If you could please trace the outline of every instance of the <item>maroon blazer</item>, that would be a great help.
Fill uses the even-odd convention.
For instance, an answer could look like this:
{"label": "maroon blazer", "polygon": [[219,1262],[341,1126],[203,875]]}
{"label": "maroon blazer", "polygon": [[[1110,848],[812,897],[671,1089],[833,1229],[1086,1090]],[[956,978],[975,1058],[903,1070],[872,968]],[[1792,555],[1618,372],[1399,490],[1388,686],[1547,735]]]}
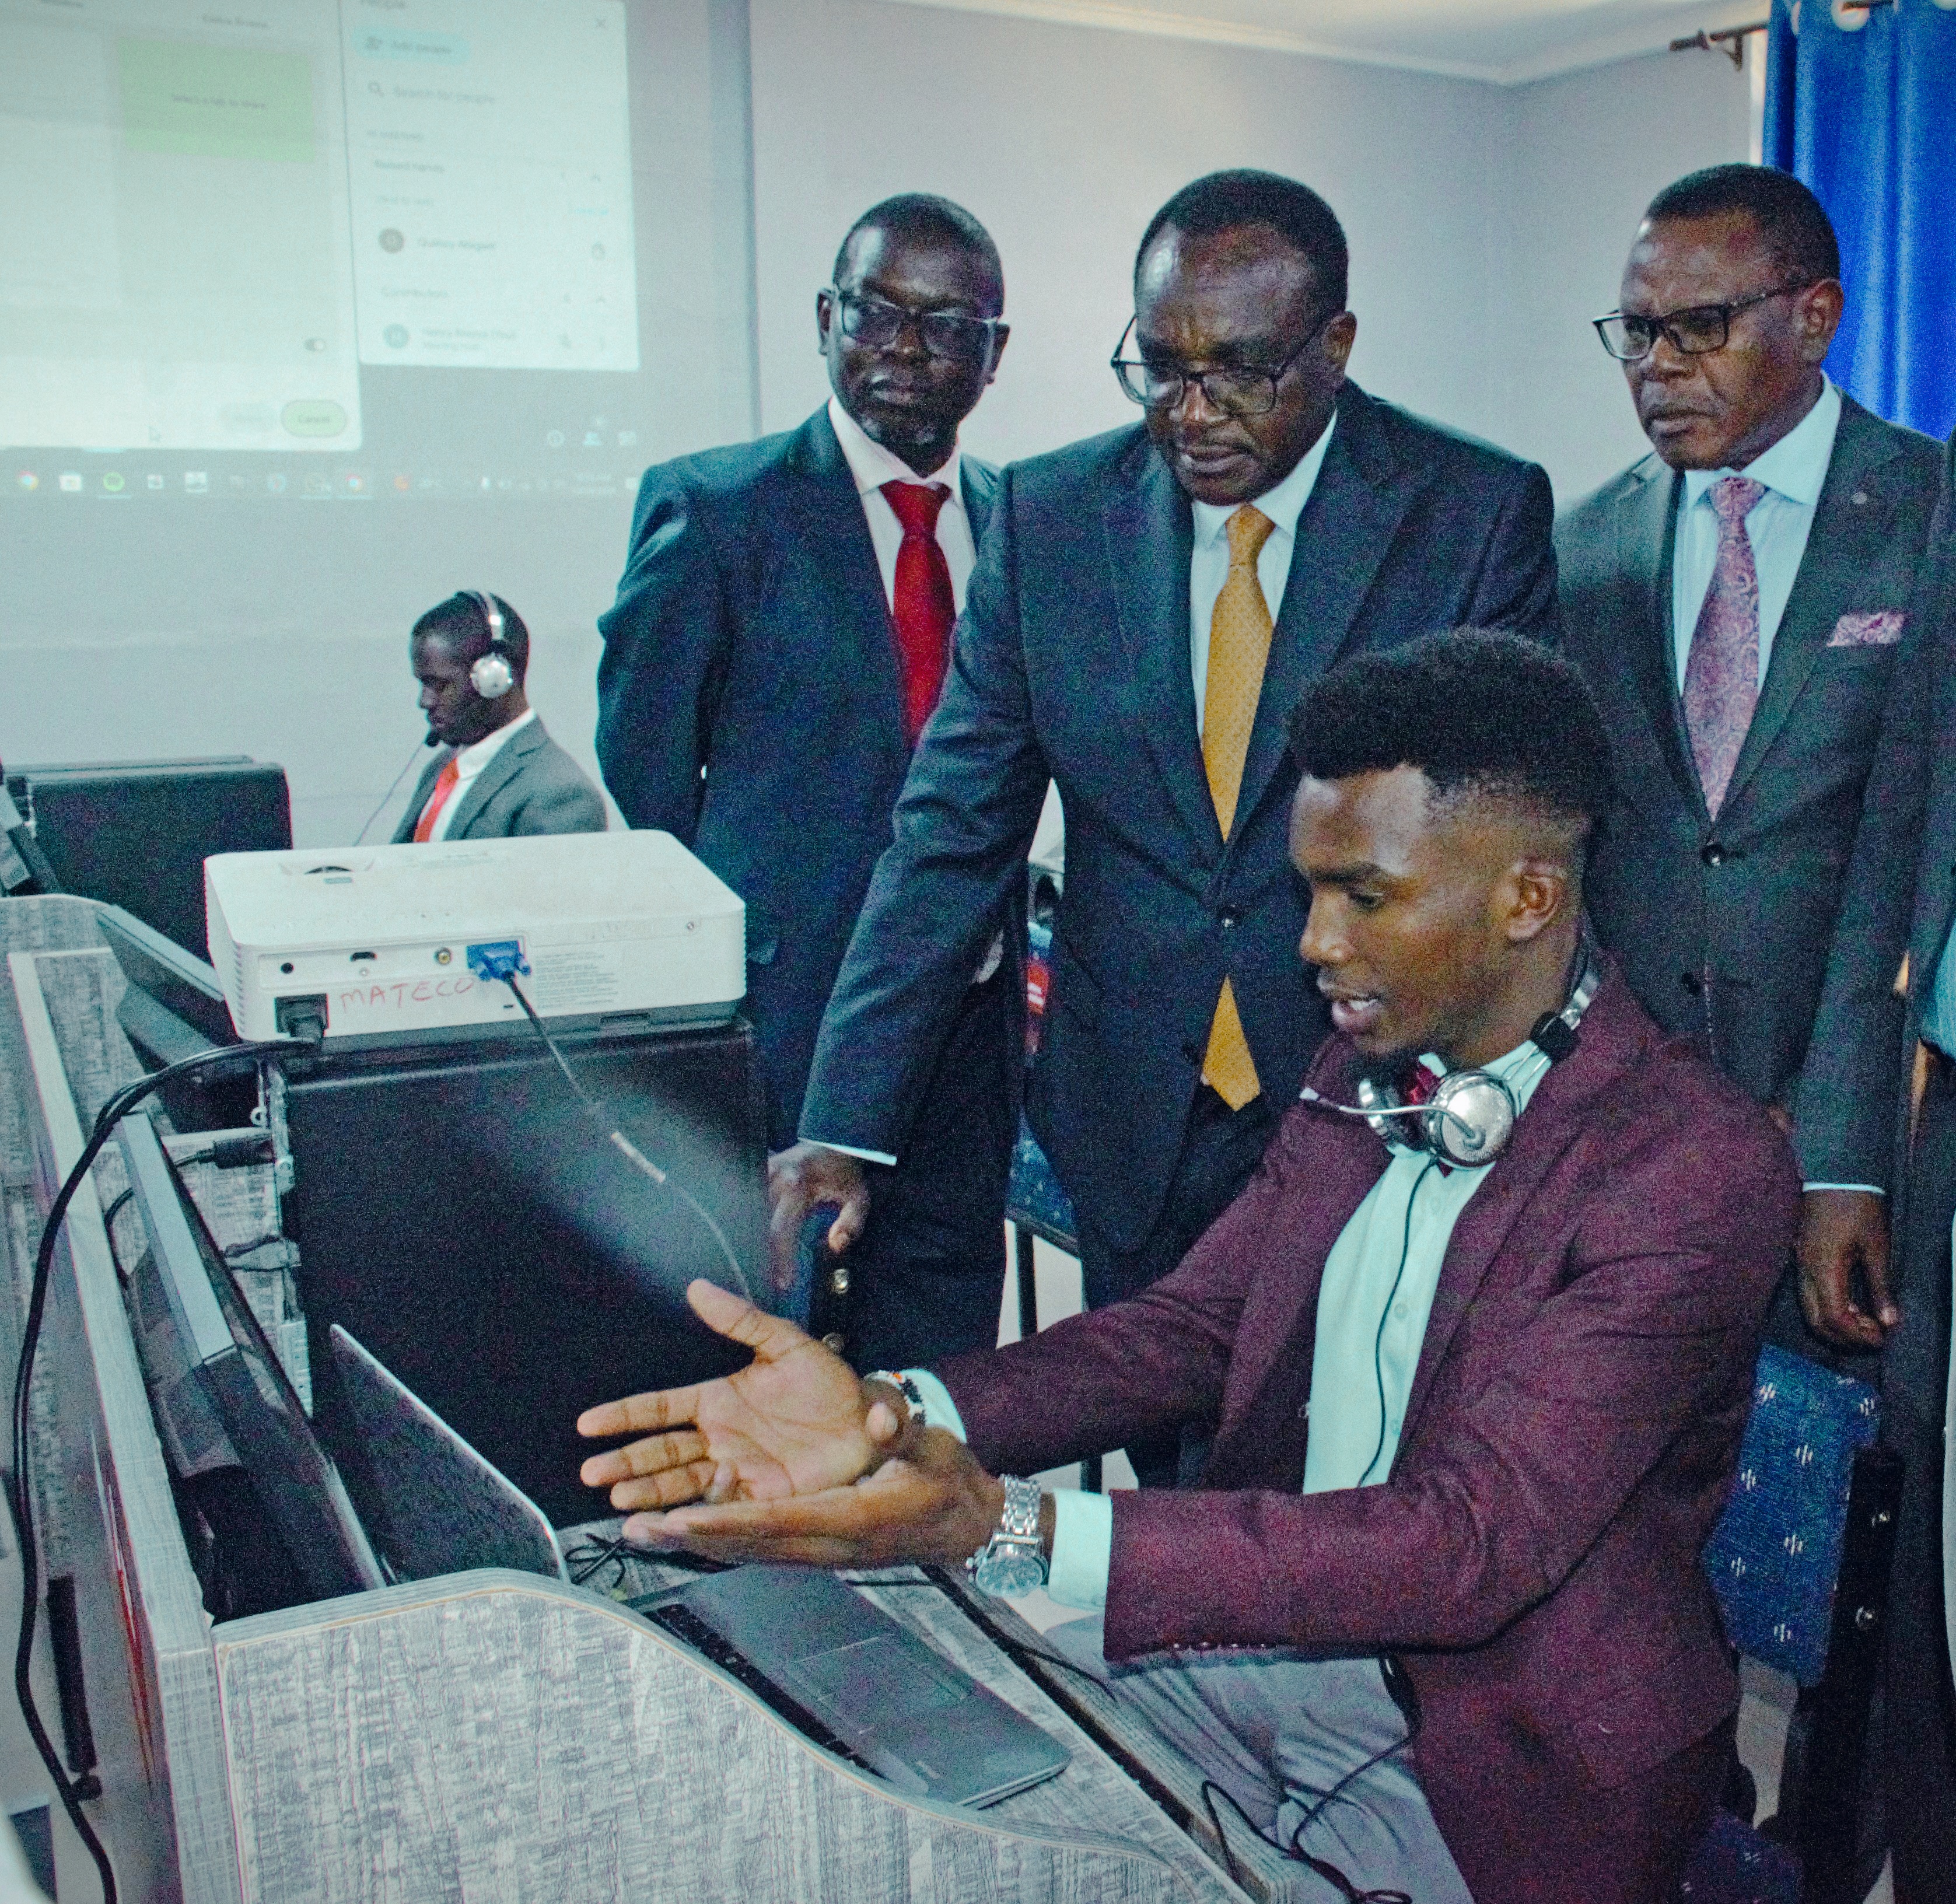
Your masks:
{"label": "maroon blazer", "polygon": [[[1788,1149],[1762,1111],[1681,1044],[1667,1044],[1612,971],[1583,1023],[1577,1050],[1547,1074],[1450,1242],[1391,1477],[1376,1487],[1301,1496],[1317,1300],[1327,1253],[1387,1161],[1364,1124],[1299,1105],[1289,1112],[1257,1177],[1172,1274],[1132,1300],[1065,1322],[1027,1342],[942,1367],[976,1453],[993,1471],[1036,1472],[1185,1419],[1216,1424],[1213,1453],[1200,1489],[1117,1493],[1105,1634],[1110,1660],[1169,1650],[1267,1647],[1392,1651],[1404,1661],[1421,1704],[1413,1760],[1437,1821],[1478,1904],[1665,1899],[1715,1796],[1737,1683],[1699,1553],[1724,1504],[1746,1416],[1760,1322],[1793,1241],[1799,1190]],[[1317,1053],[1309,1082],[1349,1103],[1356,1054],[1334,1036]]]}

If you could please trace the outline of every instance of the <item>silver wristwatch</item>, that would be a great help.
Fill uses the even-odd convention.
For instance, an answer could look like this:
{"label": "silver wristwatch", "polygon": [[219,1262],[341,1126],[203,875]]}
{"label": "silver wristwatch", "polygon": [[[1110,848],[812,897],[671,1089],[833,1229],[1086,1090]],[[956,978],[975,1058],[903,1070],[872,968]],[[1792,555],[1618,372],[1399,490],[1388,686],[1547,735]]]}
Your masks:
{"label": "silver wristwatch", "polygon": [[1002,1477],[1005,1499],[999,1527],[966,1564],[967,1572],[976,1587],[989,1594],[1006,1597],[1023,1594],[1046,1583],[1049,1571],[1040,1528],[1043,1491],[1036,1482],[1014,1477]]}

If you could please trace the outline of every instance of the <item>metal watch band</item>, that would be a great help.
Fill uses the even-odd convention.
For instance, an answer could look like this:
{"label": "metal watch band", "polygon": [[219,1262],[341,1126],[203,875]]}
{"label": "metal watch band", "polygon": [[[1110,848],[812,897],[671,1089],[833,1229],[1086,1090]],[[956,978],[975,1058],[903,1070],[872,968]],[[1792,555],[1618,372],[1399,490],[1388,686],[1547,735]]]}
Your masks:
{"label": "metal watch band", "polygon": [[1001,1476],[1005,1496],[999,1532],[1008,1540],[1019,1542],[1039,1540],[1043,1489],[1036,1482],[1014,1477]]}

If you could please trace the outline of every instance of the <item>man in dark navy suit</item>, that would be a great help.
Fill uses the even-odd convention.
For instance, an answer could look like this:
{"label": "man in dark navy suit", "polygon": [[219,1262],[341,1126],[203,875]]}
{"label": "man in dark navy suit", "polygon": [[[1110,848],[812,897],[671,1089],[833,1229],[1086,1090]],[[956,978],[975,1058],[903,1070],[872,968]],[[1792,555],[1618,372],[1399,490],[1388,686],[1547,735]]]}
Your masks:
{"label": "man in dark navy suit", "polygon": [[[845,1242],[865,1212],[852,1152],[904,1155],[913,1111],[956,1017],[964,976],[1015,882],[1051,777],[1064,801],[1067,859],[1042,1048],[1028,1089],[1031,1118],[1077,1210],[1089,1304],[1125,1297],[1170,1270],[1249,1177],[1330,1020],[1297,958],[1305,896],[1286,856],[1286,816],[1298,773],[1286,749],[1286,720],[1302,689],[1340,657],[1462,625],[1507,627],[1552,640],[1557,628],[1550,487],[1541,469],[1380,402],[1345,377],[1357,321],[1346,309],[1347,246],[1332,210],[1304,185],[1263,172],[1229,172],[1199,180],[1170,199],[1145,232],[1135,265],[1135,316],[1115,368],[1144,422],[1008,468],[958,632],[950,681],[913,770],[822,1032],[795,1152],[775,1171],[778,1221],[825,1196],[844,1201],[835,1240]],[[1167,1457],[1144,1454],[1137,1470],[1172,1471]]]}
{"label": "man in dark navy suit", "polygon": [[[1007,339],[1002,264],[985,228],[949,200],[913,194],[872,206],[847,233],[815,312],[833,396],[797,430],[655,467],[643,478],[618,599],[603,619],[597,750],[607,784],[630,824],[674,833],[739,893],[748,906],[749,1013],[760,1045],[772,1149],[793,1143],[817,1031],[920,735],[943,686],[953,623],[996,490],[996,469],[959,452],[957,430],[994,376]],[[1022,1017],[1020,962],[1004,931],[1014,907],[1002,891],[934,1040],[929,1076],[908,1102],[902,1165],[870,1166],[877,1212],[852,1259],[848,1351],[865,1369],[916,1360],[995,1341],[1004,1272],[1002,1203],[1016,1121]]]}

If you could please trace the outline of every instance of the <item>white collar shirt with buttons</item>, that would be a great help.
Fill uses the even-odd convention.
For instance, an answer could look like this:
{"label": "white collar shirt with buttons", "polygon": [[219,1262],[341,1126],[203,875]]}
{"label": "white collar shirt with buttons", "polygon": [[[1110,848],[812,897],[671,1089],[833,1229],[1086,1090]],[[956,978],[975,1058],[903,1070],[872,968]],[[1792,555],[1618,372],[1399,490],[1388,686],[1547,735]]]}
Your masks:
{"label": "white collar shirt with buttons", "polygon": [[949,492],[937,519],[936,537],[949,571],[954,606],[961,613],[976,556],[975,542],[961,485],[961,452],[955,447],[943,465],[923,478],[866,434],[832,395],[827,412],[856,484],[875,553],[887,604],[893,604],[896,560],[903,537],[902,526],[881,489],[887,481],[943,484]]}
{"label": "white collar shirt with buttons", "polygon": [[472,782],[513,736],[538,719],[535,709],[528,709],[522,715],[497,730],[481,740],[459,750],[454,757],[457,781],[429,832],[431,841],[445,840]]}
{"label": "white collar shirt with buttons", "polygon": [[1673,556],[1673,627],[1675,678],[1681,691],[1693,638],[1716,564],[1718,528],[1708,492],[1717,482],[1740,474],[1765,485],[1765,492],[1745,519],[1759,586],[1759,679],[1764,682],[1776,632],[1794,585],[1831,459],[1841,410],[1841,393],[1830,380],[1824,380],[1822,395],[1802,421],[1743,468],[1686,471],[1678,511]]}
{"label": "white collar shirt with buttons", "polygon": [[[1190,573],[1190,654],[1198,739],[1203,729],[1211,626],[1216,601],[1227,578],[1229,557],[1226,526],[1238,505],[1219,506],[1192,502],[1193,532]],[[1257,566],[1259,582],[1273,624],[1279,614],[1295,550],[1297,524],[1313,493],[1336,426],[1335,413],[1316,441],[1283,480],[1251,504],[1274,525],[1259,553]]]}

